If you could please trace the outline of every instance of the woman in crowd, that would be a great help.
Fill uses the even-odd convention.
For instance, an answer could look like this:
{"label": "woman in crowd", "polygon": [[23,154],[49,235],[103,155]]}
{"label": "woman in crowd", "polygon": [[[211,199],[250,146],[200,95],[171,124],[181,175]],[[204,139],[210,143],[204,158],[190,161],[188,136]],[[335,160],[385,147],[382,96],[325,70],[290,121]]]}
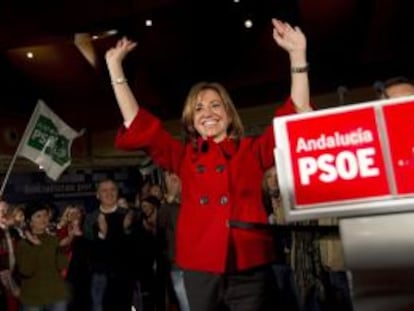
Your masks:
{"label": "woman in crowd", "polygon": [[20,298],[23,311],[65,311],[67,303],[68,295],[63,277],[62,272],[67,266],[68,261],[63,249],[59,244],[59,237],[47,233],[50,218],[48,205],[37,202],[26,205],[25,216],[29,226],[28,234],[30,238],[19,241],[16,252],[17,269],[21,278],[21,291]]}
{"label": "woman in crowd", "polygon": [[64,270],[64,277],[70,290],[70,299],[68,305],[68,311],[90,311],[90,298],[89,294],[90,290],[90,268],[89,270],[90,246],[89,241],[84,237],[81,229],[83,226],[85,215],[84,209],[78,205],[68,205],[65,208],[57,225],[57,235],[60,241],[60,246],[64,248],[69,261],[68,268]]}

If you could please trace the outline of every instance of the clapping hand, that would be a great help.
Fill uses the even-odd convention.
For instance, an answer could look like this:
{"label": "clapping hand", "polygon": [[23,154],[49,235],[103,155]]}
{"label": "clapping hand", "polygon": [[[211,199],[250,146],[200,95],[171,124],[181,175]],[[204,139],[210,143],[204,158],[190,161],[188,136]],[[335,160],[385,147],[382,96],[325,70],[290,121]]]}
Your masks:
{"label": "clapping hand", "polygon": [[108,225],[104,214],[102,213],[101,212],[98,216],[97,220],[99,232],[103,237],[106,237],[108,229]]}
{"label": "clapping hand", "polygon": [[125,216],[123,222],[123,226],[124,230],[128,230],[131,226],[133,222],[134,218],[134,213],[131,211],[129,211]]}
{"label": "clapping hand", "polygon": [[80,224],[78,220],[74,220],[69,224],[68,229],[68,233],[69,235],[74,237],[77,236],[81,236],[82,234],[82,232],[80,228]]}
{"label": "clapping hand", "polygon": [[37,235],[33,234],[28,230],[25,233],[25,235],[26,239],[34,245],[41,245],[41,242]]}

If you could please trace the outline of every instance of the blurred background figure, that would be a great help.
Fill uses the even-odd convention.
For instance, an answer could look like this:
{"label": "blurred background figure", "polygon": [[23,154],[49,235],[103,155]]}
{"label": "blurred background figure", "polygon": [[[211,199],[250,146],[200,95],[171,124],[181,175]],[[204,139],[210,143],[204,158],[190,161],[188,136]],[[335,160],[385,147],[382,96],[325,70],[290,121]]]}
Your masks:
{"label": "blurred background figure", "polygon": [[130,311],[131,307],[134,282],[134,276],[131,270],[134,263],[130,261],[132,250],[135,246],[130,243],[129,235],[133,220],[133,212],[118,206],[119,193],[117,184],[112,179],[104,179],[97,184],[96,196],[99,202],[99,208],[88,214],[85,221],[84,230],[85,237],[89,240],[91,253],[91,287],[92,311]]}
{"label": "blurred background figure", "polygon": [[[165,172],[165,183],[166,189],[165,198],[165,202],[161,207],[159,211],[159,215],[157,219],[160,239],[163,239],[164,251],[163,249],[165,264],[166,262],[166,273],[164,281],[166,285],[170,304],[171,304],[177,301],[179,306],[180,311],[189,311],[190,309],[184,282],[183,272],[176,264],[175,260],[176,242],[175,240],[177,219],[179,211],[181,199],[181,182],[179,178],[175,173]],[[172,285],[173,293],[170,291]]]}
{"label": "blurred background figure", "polygon": [[275,167],[272,167],[265,172],[263,182],[263,193],[264,205],[269,216],[269,223],[277,226],[276,227],[273,232],[274,246],[276,255],[276,259],[272,267],[274,274],[277,287],[277,299],[278,307],[282,310],[300,310],[296,283],[294,273],[291,266],[292,234],[290,231],[284,230],[278,230],[278,226],[286,225],[285,213],[282,204],[277,176],[277,172]]}
{"label": "blurred background figure", "polygon": [[68,205],[65,208],[57,225],[57,235],[60,240],[60,244],[64,249],[66,255],[69,261],[68,267],[63,274],[69,288],[70,293],[70,297],[68,305],[68,311],[90,311],[90,271],[89,266],[90,246],[89,242],[83,235],[82,227],[84,222],[85,214],[84,210],[81,206],[75,205]]}
{"label": "blurred background figure", "polygon": [[15,234],[14,227],[16,224],[13,211],[18,209],[11,206],[5,201],[0,201],[0,310],[17,311],[19,308],[19,303],[18,298],[20,294],[20,290],[15,271],[16,262],[15,253],[15,247],[16,241],[20,239],[20,235]]}
{"label": "blurred background figure", "polygon": [[124,197],[120,197],[117,202],[118,207],[128,210],[129,208],[130,207],[128,202],[126,198]]}
{"label": "blurred background figure", "polygon": [[13,268],[11,267],[13,258],[13,253],[11,238],[9,230],[10,221],[8,218],[9,205],[4,201],[0,201],[0,310],[9,310],[9,297],[12,296],[11,279],[11,272]]}
{"label": "blurred background figure", "polygon": [[28,223],[28,230],[26,234],[30,238],[20,240],[17,245],[16,254],[16,259],[18,272],[21,277],[21,291],[20,298],[23,311],[36,311],[41,310],[62,311],[66,310],[68,298],[68,294],[62,274],[63,269],[67,268],[68,260],[63,250],[60,246],[58,237],[47,232],[50,220],[50,214],[49,205],[39,202],[32,202],[26,206],[25,213],[25,217]]}
{"label": "blurred background figure", "polygon": [[379,98],[396,98],[398,97],[414,95],[414,81],[404,76],[400,76],[396,77],[390,78],[383,83],[379,82],[375,83],[374,86],[376,88],[377,92]]}
{"label": "blurred background figure", "polygon": [[144,252],[140,257],[140,275],[141,287],[143,298],[143,306],[144,310],[165,310],[165,296],[160,276],[165,266],[162,261],[162,245],[160,242],[157,224],[158,213],[160,208],[161,203],[159,199],[151,194],[141,199],[141,216],[142,214],[141,223],[140,240],[139,244]]}

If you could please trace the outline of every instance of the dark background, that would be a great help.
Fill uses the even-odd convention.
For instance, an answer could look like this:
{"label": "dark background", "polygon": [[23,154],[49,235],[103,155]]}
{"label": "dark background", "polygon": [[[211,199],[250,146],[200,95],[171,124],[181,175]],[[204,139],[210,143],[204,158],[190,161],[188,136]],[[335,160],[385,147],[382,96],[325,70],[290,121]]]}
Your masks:
{"label": "dark background", "polygon": [[[289,71],[287,54],[277,47],[272,38],[271,17],[278,17],[302,28],[307,35],[312,95],[335,91],[339,85],[346,85],[349,90],[362,86],[372,86],[375,81],[398,75],[413,76],[414,62],[412,0],[241,0],[237,3],[230,0],[154,0],[148,1],[128,0],[60,0],[48,1],[2,0],[0,4],[0,113],[3,120],[14,116],[28,118],[38,98],[42,99],[66,121],[76,128],[86,128],[92,131],[115,128],[121,121],[112,93],[104,62],[105,50],[124,34],[138,42],[139,46],[125,61],[127,76],[141,103],[164,119],[174,119],[179,117],[186,93],[192,84],[200,80],[218,80],[229,89],[239,107],[250,107],[282,100],[289,93]],[[94,67],[87,62],[73,42],[75,32],[98,36],[91,45],[98,64]],[[253,27],[247,30],[243,24],[246,18],[252,18]],[[153,27],[145,27],[147,17],[153,20]],[[28,59],[25,55],[29,50],[34,53],[34,59]],[[107,31],[113,29],[119,32],[115,35],[108,35]]]}

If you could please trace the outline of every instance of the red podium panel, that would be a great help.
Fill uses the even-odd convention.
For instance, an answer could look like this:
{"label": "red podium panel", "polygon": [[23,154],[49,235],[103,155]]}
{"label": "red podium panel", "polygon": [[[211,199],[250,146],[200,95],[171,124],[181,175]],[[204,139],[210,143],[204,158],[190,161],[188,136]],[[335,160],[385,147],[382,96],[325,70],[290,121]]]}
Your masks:
{"label": "red podium panel", "polygon": [[384,105],[383,112],[385,121],[386,133],[388,137],[393,170],[395,175],[396,189],[398,195],[413,194],[414,192],[414,98],[410,101],[405,103]]}
{"label": "red podium panel", "polygon": [[289,116],[274,119],[274,125],[276,144],[275,157],[282,197],[289,220],[329,216],[370,214],[377,213],[386,213],[409,210],[414,210],[414,97],[403,99],[383,100]]}

